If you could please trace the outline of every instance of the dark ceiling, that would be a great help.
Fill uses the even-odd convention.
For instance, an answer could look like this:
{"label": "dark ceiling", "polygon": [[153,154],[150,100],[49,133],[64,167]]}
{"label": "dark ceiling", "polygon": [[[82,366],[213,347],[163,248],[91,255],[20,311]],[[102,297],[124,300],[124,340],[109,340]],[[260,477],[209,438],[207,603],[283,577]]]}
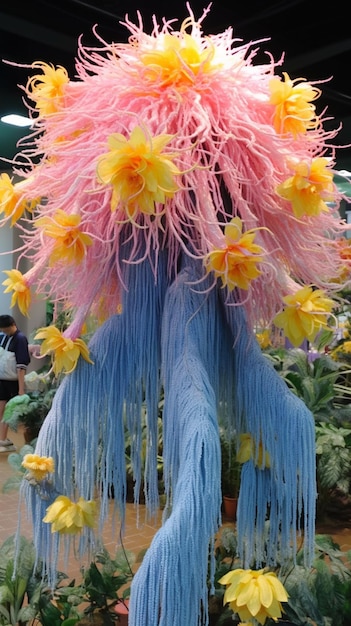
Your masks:
{"label": "dark ceiling", "polygon": [[[260,47],[271,52],[276,60],[285,52],[285,61],[282,69],[290,74],[291,78],[303,77],[311,81],[332,79],[321,86],[324,96],[316,103],[319,112],[327,105],[330,116],[334,118],[332,128],[342,121],[344,127],[339,136],[339,143],[351,143],[351,82],[349,76],[351,64],[351,43],[349,19],[346,14],[344,0],[336,0],[326,7],[312,0],[243,0],[239,3],[226,0],[214,0],[209,13],[202,24],[204,34],[219,33],[232,25],[235,37],[247,41],[270,38]],[[92,33],[92,26],[97,24],[99,33],[108,41],[125,41],[130,33],[121,24],[127,12],[132,21],[137,21],[137,10],[142,14],[145,30],[151,32],[151,16],[177,18],[177,27],[188,14],[186,3],[178,0],[88,0],[84,1],[76,0],[34,0],[27,2],[13,0],[2,4],[0,11],[0,59],[28,65],[37,60],[66,66],[71,79],[75,77],[74,59],[76,54],[78,37],[83,34],[83,44],[97,43]],[[31,70],[0,63],[0,83],[1,87],[0,116],[12,112],[25,113],[21,91],[17,85],[26,83]],[[16,151],[16,142],[23,132],[0,123],[0,155],[11,159]],[[197,19],[203,11],[209,4],[206,0],[194,0],[189,3]],[[341,150],[340,161],[343,168],[350,157],[351,149]]]}

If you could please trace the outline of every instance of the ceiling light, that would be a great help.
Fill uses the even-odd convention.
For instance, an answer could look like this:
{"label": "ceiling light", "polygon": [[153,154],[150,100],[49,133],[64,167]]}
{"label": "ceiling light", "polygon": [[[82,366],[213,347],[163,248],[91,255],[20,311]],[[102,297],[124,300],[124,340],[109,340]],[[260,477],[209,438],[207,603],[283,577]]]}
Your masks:
{"label": "ceiling light", "polygon": [[0,118],[1,122],[12,125],[20,127],[24,127],[31,126],[32,124],[32,120],[27,117],[21,115],[15,114],[10,114],[4,116]]}

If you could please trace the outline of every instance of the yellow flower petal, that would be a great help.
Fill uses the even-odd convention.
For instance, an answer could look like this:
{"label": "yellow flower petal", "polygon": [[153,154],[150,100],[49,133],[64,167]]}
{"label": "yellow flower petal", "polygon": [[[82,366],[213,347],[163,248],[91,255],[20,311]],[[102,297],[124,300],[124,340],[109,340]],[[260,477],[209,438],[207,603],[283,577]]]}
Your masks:
{"label": "yellow flower petal", "polygon": [[254,242],[255,233],[253,229],[242,234],[242,222],[240,218],[234,217],[226,226],[224,232],[224,242],[226,245],[221,248],[209,252],[204,261],[207,272],[213,271],[216,277],[221,279],[223,286],[227,286],[230,291],[237,287],[245,290],[249,289],[250,282],[259,276],[262,272],[257,268],[257,264],[263,261],[263,249]]}
{"label": "yellow flower petal", "polygon": [[78,264],[83,260],[86,254],[86,248],[92,244],[92,238],[88,234],[81,231],[79,227],[81,222],[80,216],[76,214],[68,214],[62,210],[57,210],[53,216],[47,216],[36,219],[34,224],[37,228],[42,230],[43,234],[48,237],[55,240],[53,250],[50,255],[50,264],[59,263],[73,263]]}
{"label": "yellow flower petal", "polygon": [[155,203],[165,204],[167,198],[171,198],[179,188],[175,179],[180,173],[172,161],[176,155],[169,153],[163,153],[163,150],[173,137],[173,135],[161,135],[154,137],[148,135],[139,127],[135,127],[131,133],[129,139],[120,134],[114,134],[110,136],[108,142],[110,151],[100,157],[97,166],[97,176],[102,184],[112,186],[111,210],[115,211],[119,204],[126,212],[128,217],[134,217],[138,211],[147,214],[155,214]]}
{"label": "yellow flower petal", "polygon": [[39,328],[34,339],[43,339],[40,351],[42,357],[51,353],[53,362],[53,370],[56,376],[61,372],[70,373],[76,368],[80,355],[89,363],[93,363],[89,357],[89,349],[83,340],[78,338],[73,340],[64,336],[57,327],[53,326]]}
{"label": "yellow flower petal", "polygon": [[311,103],[318,98],[321,94],[320,90],[312,86],[307,82],[297,82],[304,79],[299,79],[291,80],[287,73],[283,71],[283,81],[278,77],[273,77],[270,81],[270,88],[271,94],[270,101],[275,107],[273,123],[277,133],[290,133],[295,137],[300,134],[317,127],[319,122],[315,112],[315,106]]}
{"label": "yellow flower petal", "polygon": [[334,301],[325,296],[323,291],[319,289],[315,290],[310,286],[305,286],[293,294],[284,297],[283,300],[286,305],[283,311],[276,315],[273,321],[276,326],[283,329],[285,335],[296,348],[306,339],[313,341],[320,330],[328,326],[328,319],[331,312],[335,305]]}
{"label": "yellow flower petal", "polygon": [[28,311],[31,301],[31,293],[25,278],[21,272],[17,270],[13,269],[14,270],[4,270],[3,273],[7,274],[8,278],[1,283],[7,288],[4,291],[4,293],[10,293],[12,290],[13,292],[10,306],[13,307],[17,304],[22,314],[26,316],[28,315]]}
{"label": "yellow flower petal", "polygon": [[39,482],[43,480],[47,475],[49,473],[54,473],[54,461],[52,457],[41,456],[34,454],[28,454],[23,457],[22,466],[29,471],[32,476]]}
{"label": "yellow flower petal", "polygon": [[288,594],[274,572],[265,572],[264,569],[256,570],[249,570],[237,569],[229,572],[219,580],[220,584],[226,585],[223,602],[225,604],[229,603],[233,611],[238,614],[241,620],[246,621],[252,621],[253,617],[259,624],[264,624],[268,617],[275,619],[281,617],[282,613],[282,609],[281,602],[286,602],[288,599]]}
{"label": "yellow flower petal", "polygon": [[52,524],[52,532],[58,532],[62,534],[75,534],[80,532],[86,526],[93,528],[96,521],[96,517],[97,507],[95,502],[91,500],[87,501],[80,497],[77,503],[72,502],[70,499],[64,496],[58,496],[51,506],[48,507],[43,522]]}
{"label": "yellow flower petal", "polygon": [[237,453],[236,458],[239,463],[244,463],[250,460],[253,460],[257,467],[260,468],[265,467],[270,468],[270,457],[268,451],[265,451],[265,455],[264,464],[263,463],[263,445],[261,441],[259,444],[259,448],[257,458],[256,457],[256,445],[254,440],[252,436],[248,433],[244,433],[240,435],[240,444],[239,449]]}
{"label": "yellow flower petal", "polygon": [[156,81],[164,86],[171,85],[181,89],[195,83],[196,79],[199,74],[209,74],[221,68],[222,64],[217,58],[216,50],[211,41],[207,40],[201,44],[193,37],[184,31],[192,24],[192,19],[188,19],[183,22],[179,35],[168,34],[160,35],[155,43],[156,48],[141,54],[141,60],[146,69],[142,72],[145,79],[152,83]]}
{"label": "yellow flower petal", "polygon": [[290,201],[292,206],[293,211],[296,217],[300,218],[304,216],[316,216],[323,212],[329,212],[326,202],[332,201],[334,197],[333,180],[333,173],[328,167],[329,161],[325,158],[314,158],[309,165],[305,162],[298,162],[291,165],[294,175],[282,183],[277,188],[277,194]]}
{"label": "yellow flower petal", "polygon": [[27,183],[26,179],[15,184],[12,183],[12,181],[7,173],[2,173],[0,176],[0,212],[4,213],[6,218],[11,218],[11,226],[13,226],[22,216],[26,210],[32,212],[39,199],[31,200],[26,197],[25,188]]}
{"label": "yellow flower petal", "polygon": [[32,64],[32,68],[38,68],[42,70],[42,74],[37,74],[31,77],[27,83],[26,89],[31,93],[31,98],[36,104],[36,108],[41,116],[49,115],[55,113],[62,105],[64,93],[64,87],[69,81],[68,75],[66,69],[59,65],[56,70],[54,66],[39,61]]}

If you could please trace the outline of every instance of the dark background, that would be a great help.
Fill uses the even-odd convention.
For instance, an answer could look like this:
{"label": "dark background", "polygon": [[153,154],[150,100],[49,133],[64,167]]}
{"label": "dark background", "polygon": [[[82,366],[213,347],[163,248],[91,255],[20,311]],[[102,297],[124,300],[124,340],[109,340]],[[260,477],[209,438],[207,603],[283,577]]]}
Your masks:
{"label": "dark background", "polygon": [[[201,24],[205,34],[218,34],[232,25],[235,37],[245,42],[265,38],[270,40],[259,46],[272,53],[276,61],[285,52],[284,66],[279,71],[287,71],[291,78],[303,77],[310,81],[332,78],[329,82],[320,86],[324,95],[316,102],[318,114],[325,106],[333,120],[330,124],[333,128],[342,122],[343,128],[338,137],[338,143],[351,144],[351,42],[349,17],[346,13],[346,3],[339,0],[326,5],[310,0],[275,1],[245,0],[241,2],[231,2],[227,0],[214,0],[209,14]],[[11,0],[0,4],[0,59],[28,65],[37,60],[62,65],[68,70],[71,80],[76,76],[74,66],[78,37],[83,34],[83,43],[88,45],[97,42],[91,32],[93,25],[97,24],[99,33],[108,41],[125,41],[129,35],[129,31],[119,23],[128,14],[132,21],[137,22],[137,10],[141,12],[146,32],[151,33],[151,17],[154,13],[161,20],[163,16],[177,19],[176,28],[188,14],[185,2],[172,0],[112,0],[71,0],[49,1],[35,0],[27,3]],[[26,84],[28,76],[34,73],[29,69],[19,69],[0,61],[0,83],[1,87],[0,116],[12,112],[27,114],[18,84]],[[0,155],[11,159],[16,151],[16,143],[20,136],[28,132],[0,123]],[[351,169],[351,148],[340,150],[337,164],[339,169],[346,168]],[[209,3],[195,0],[190,5],[197,19]]]}

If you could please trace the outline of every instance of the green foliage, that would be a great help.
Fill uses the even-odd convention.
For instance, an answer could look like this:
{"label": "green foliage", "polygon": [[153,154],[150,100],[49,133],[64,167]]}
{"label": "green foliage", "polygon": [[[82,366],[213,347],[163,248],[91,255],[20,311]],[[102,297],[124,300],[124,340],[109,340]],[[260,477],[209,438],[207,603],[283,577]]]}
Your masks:
{"label": "green foliage", "polygon": [[26,471],[22,464],[23,459],[26,454],[33,454],[35,447],[35,440],[30,444],[26,444],[17,452],[10,453],[7,460],[11,467],[14,471],[13,475],[8,478],[5,482],[2,487],[2,493],[9,493],[15,490],[19,489],[20,485],[22,481]]}
{"label": "green foliage", "polygon": [[303,400],[314,416],[315,422],[316,444],[317,486],[318,487],[317,518],[322,518],[325,514],[330,498],[331,492],[340,492],[346,495],[350,494],[351,476],[351,389],[349,382],[350,366],[343,361],[336,361],[328,355],[322,355],[310,363],[307,353],[300,349],[289,349],[279,348],[265,352],[277,371],[292,391]]}
{"label": "green foliage", "polygon": [[19,424],[39,430],[45,418],[51,407],[54,396],[56,392],[56,387],[50,387],[43,390],[34,391],[20,396],[16,396],[8,401],[6,405],[3,419],[13,431],[17,431]]}
{"label": "green foliage", "polygon": [[238,497],[241,473],[241,464],[236,459],[236,436],[231,437],[227,435],[225,431],[221,429],[220,434],[221,458],[221,487],[223,496]]}
{"label": "green foliage", "polygon": [[317,626],[348,626],[349,620],[348,593],[351,587],[351,551],[343,552],[335,541],[329,535],[317,535],[315,545],[315,557],[311,569],[304,568],[302,551],[298,553],[296,565],[282,567],[278,573],[289,595],[289,601],[284,607],[284,614],[298,626],[304,626],[313,620]]}
{"label": "green foliage", "polygon": [[15,542],[15,536],[11,536],[4,541],[0,548],[0,626],[15,626],[25,624],[34,617],[35,613],[32,607],[27,604],[24,606],[25,600],[30,601],[31,590],[34,578],[34,573],[35,555],[33,543],[24,537],[20,537],[17,546]]}
{"label": "green foliage", "polygon": [[316,421],[329,421],[337,418],[340,421],[345,421],[351,423],[351,407],[349,403],[351,399],[351,388],[348,383],[347,376],[350,372],[347,365],[343,362],[336,361],[326,354],[321,356],[310,362],[307,353],[301,349],[293,349],[277,348],[263,352],[292,391],[303,400],[314,416]]}
{"label": "green foliage", "polygon": [[[297,626],[310,626],[314,623],[318,626],[349,626],[350,622],[351,598],[351,551],[342,551],[337,543],[328,535],[316,534],[314,559],[311,568],[305,567],[303,563],[303,550],[299,550],[296,556],[296,562],[292,559],[283,566],[278,565],[270,570],[275,572],[285,588],[289,596],[288,602],[283,604],[283,618],[288,619]],[[215,553],[214,589],[210,589],[210,611],[212,610],[211,626],[220,626],[233,613],[227,606],[223,606],[224,586],[219,584],[218,580],[226,573],[231,570],[242,566],[237,556],[237,547],[235,530],[228,527],[223,530],[218,540]],[[275,622],[267,619],[266,626],[274,626]],[[254,563],[251,569],[256,569]]]}
{"label": "green foliage", "polygon": [[43,626],[73,626],[85,616],[91,616],[97,612],[101,615],[105,615],[105,623],[112,623],[115,616],[112,609],[118,601],[127,599],[130,594],[130,583],[133,577],[132,565],[136,562],[135,556],[130,551],[126,551],[122,548],[118,549],[114,558],[111,557],[106,549],[102,548],[95,556],[87,569],[82,568],[82,580],[78,585],[74,580],[67,584],[62,584],[62,577],[53,593],[49,589],[42,587],[32,599],[32,604],[36,617],[37,623]]}
{"label": "green foliage", "polygon": [[96,556],[94,561],[85,572],[83,582],[86,598],[90,606],[85,612],[92,612],[97,609],[101,609],[108,610],[111,602],[115,603],[119,599],[129,598],[130,590],[128,585],[120,596],[118,593],[122,587],[130,583],[133,577],[133,573],[131,566],[135,560],[131,552],[126,552],[122,549],[118,550],[113,560],[106,549],[102,549]]}
{"label": "green foliage", "polygon": [[84,596],[81,587],[75,587],[75,582],[74,580],[67,584],[62,584],[62,580],[67,578],[63,573],[59,578],[58,584],[53,592],[43,584],[38,588],[31,601],[31,605],[35,613],[36,618],[36,622],[42,626],[73,626],[79,621],[82,616],[82,609],[78,609],[84,599]]}
{"label": "green foliage", "polygon": [[317,470],[320,486],[324,489],[329,489],[336,488],[347,495],[350,491],[351,475],[351,429],[339,426],[329,423],[316,423],[316,440]]}

